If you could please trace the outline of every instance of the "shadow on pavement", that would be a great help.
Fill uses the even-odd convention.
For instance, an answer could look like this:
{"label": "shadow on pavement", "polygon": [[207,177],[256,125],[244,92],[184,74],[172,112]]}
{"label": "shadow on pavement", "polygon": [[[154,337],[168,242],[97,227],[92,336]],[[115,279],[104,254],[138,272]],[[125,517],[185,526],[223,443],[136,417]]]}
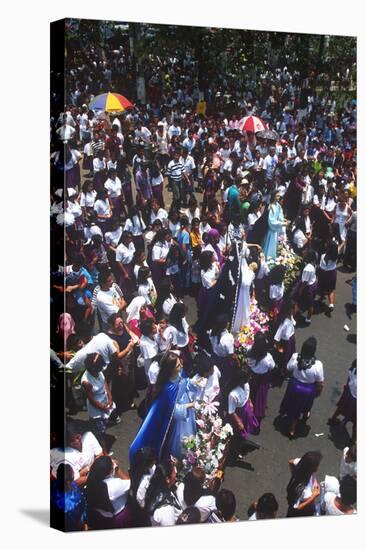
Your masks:
{"label": "shadow on pavement", "polygon": [[329,432],[328,439],[333,442],[334,445],[337,449],[342,450],[351,443],[351,438],[348,432],[344,423],[343,422],[339,424],[329,427]]}
{"label": "shadow on pavement", "polygon": [[[281,433],[284,437],[288,438],[289,430],[289,421],[287,417],[278,415],[273,421],[273,425],[276,431]],[[296,430],[295,435],[293,439],[306,438],[311,430],[311,426],[304,422],[299,421]]]}

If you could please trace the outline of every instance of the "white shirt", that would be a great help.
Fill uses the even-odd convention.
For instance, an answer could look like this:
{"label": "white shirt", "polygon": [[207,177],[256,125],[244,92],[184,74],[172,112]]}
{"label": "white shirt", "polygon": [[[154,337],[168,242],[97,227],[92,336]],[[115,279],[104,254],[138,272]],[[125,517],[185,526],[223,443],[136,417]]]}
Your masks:
{"label": "white shirt", "polygon": [[219,268],[216,262],[214,262],[209,268],[207,271],[201,270],[201,278],[202,286],[205,288],[211,288],[216,282],[218,278],[219,272]]}
{"label": "white shirt", "polygon": [[90,467],[94,461],[96,456],[100,455],[102,452],[102,448],[95,437],[91,432],[86,432],[81,437],[82,448],[81,452],[71,447],[66,447],[65,449],[59,448],[55,448],[51,449],[51,469],[52,475],[56,478],[57,471],[59,464],[68,464],[72,467],[74,474],[74,480],[76,481],[80,476],[80,470],[86,467]]}
{"label": "white shirt", "polygon": [[324,271],[332,271],[336,269],[337,269],[337,261],[330,261],[330,259],[327,263],[325,260],[326,253],[321,256],[320,263],[320,269]]}
{"label": "white shirt", "polygon": [[347,475],[349,475],[355,478],[357,477],[357,462],[346,462],[346,457],[348,450],[349,452],[349,447],[345,447],[343,450],[341,459],[340,464],[339,478],[340,480]]}
{"label": "white shirt", "polygon": [[170,244],[166,242],[162,243],[157,243],[153,246],[152,251],[152,261],[160,260],[162,259],[166,259],[170,249]]}
{"label": "white shirt", "polygon": [[166,316],[169,316],[170,312],[174,305],[177,301],[174,297],[173,295],[170,295],[164,302],[162,307],[163,311]]}
{"label": "white shirt", "polygon": [[171,230],[172,236],[173,238],[177,238],[177,236],[180,230],[181,226],[179,221],[175,224],[170,221],[169,222],[169,227],[168,225],[170,232]]}
{"label": "white shirt", "polygon": [[313,285],[316,281],[316,272],[315,268],[311,263],[307,264],[303,270],[301,278],[302,282],[306,282],[309,286]]}
{"label": "white shirt", "polygon": [[201,387],[201,395],[197,398],[202,399],[205,397],[212,399],[218,395],[220,391],[220,385],[221,373],[217,366],[214,364],[213,372],[207,379],[202,379],[198,374],[194,375],[191,380],[192,385],[196,384],[197,385],[201,386],[202,380],[203,380],[203,384],[206,381],[205,385]]}
{"label": "white shirt", "polygon": [[144,360],[144,364],[145,374],[147,375],[153,358],[159,353],[159,347],[157,341],[148,337],[143,335],[140,340],[140,351],[142,356]]}
{"label": "white shirt", "polygon": [[279,300],[283,298],[284,292],[284,283],[280,283],[282,284],[270,285],[269,292],[269,296],[271,300]]}
{"label": "white shirt", "polygon": [[80,206],[83,207],[87,207],[91,208],[94,206],[95,200],[97,193],[94,189],[92,192],[82,193],[84,192],[81,193],[80,202]]}
{"label": "white shirt", "polygon": [[321,361],[316,360],[313,366],[305,370],[299,370],[297,363],[298,353],[294,353],[291,358],[287,365],[287,370],[292,372],[293,376],[300,382],[307,383],[321,382],[324,381],[323,365]]}
{"label": "white shirt", "polygon": [[239,386],[234,389],[229,393],[228,402],[228,414],[234,413],[236,409],[244,407],[248,400],[250,395],[250,390],[249,385],[247,382],[243,387]]}
{"label": "white shirt", "polygon": [[111,358],[117,351],[116,344],[109,336],[102,332],[92,338],[92,340],[85,345],[82,349],[77,352],[71,360],[67,363],[66,367],[74,372],[74,373],[78,371],[84,366],[84,362],[88,354],[98,353],[102,356],[105,363],[108,364]]}
{"label": "white shirt", "polygon": [[249,367],[254,373],[259,374],[265,374],[269,371],[273,369],[275,367],[275,363],[273,358],[271,354],[267,353],[265,357],[261,360],[257,362],[252,358],[248,357],[248,365]]}
{"label": "white shirt", "polygon": [[[86,370],[83,375],[81,379],[81,383],[83,386],[85,382],[92,387],[91,391],[95,400],[101,403],[106,404],[108,401],[108,397],[107,392],[105,386],[106,381],[103,372],[100,372],[95,376]],[[97,407],[87,398],[87,407],[89,418],[94,419],[99,418],[108,419],[114,407],[113,406],[107,410],[104,411]]]}
{"label": "white shirt", "polygon": [[146,226],[142,218],[139,218],[139,217],[135,215],[132,221],[129,217],[128,219],[127,217],[124,228],[125,231],[129,231],[131,232],[133,236],[141,236],[143,232],[146,228]]}
{"label": "white shirt", "polygon": [[146,304],[149,305],[153,302],[151,302],[152,297],[157,295],[156,289],[154,284],[151,278],[148,278],[147,283],[148,284],[140,285],[138,287],[138,296],[142,296],[146,299]]}
{"label": "white shirt", "polygon": [[163,226],[166,226],[167,224],[166,220],[168,219],[168,214],[166,210],[162,208],[158,208],[160,209],[155,213],[154,211],[151,211],[150,218],[150,223],[153,224],[156,219],[158,219],[162,222]]}
{"label": "white shirt", "polygon": [[133,243],[131,242],[127,247],[122,243],[119,244],[116,250],[116,260],[117,262],[121,262],[126,265],[130,264],[132,262],[135,252],[135,247]]}
{"label": "white shirt", "polygon": [[117,247],[123,231],[122,232],[122,227],[119,227],[115,230],[110,232],[106,232],[105,235],[105,242],[108,244],[114,246],[112,247]]}
{"label": "white shirt", "polygon": [[[111,212],[110,205],[108,200],[105,200],[97,199],[94,205],[94,211],[99,215],[107,215],[111,214]],[[105,219],[101,219],[98,223],[103,222],[105,222]]]}
{"label": "white shirt", "polygon": [[163,177],[161,173],[160,172],[158,176],[154,178],[153,176],[151,179],[151,183],[152,187],[157,186],[159,186],[164,181]]}
{"label": "white shirt", "polygon": [[157,466],[153,465],[149,473],[142,476],[138,489],[136,493],[136,499],[140,507],[143,508],[145,507],[145,499],[146,493],[150,483],[151,478],[155,471],[156,467]]}
{"label": "white shirt", "polygon": [[108,319],[113,313],[117,313],[120,308],[119,303],[123,295],[120,294],[113,284],[112,287],[107,291],[99,290],[96,297],[96,305],[102,321],[107,326]]}
{"label": "white shirt", "polygon": [[209,332],[209,337],[213,351],[218,357],[226,357],[234,353],[234,336],[225,329],[221,334],[219,338],[217,336],[213,336]]}
{"label": "white shirt", "polygon": [[150,364],[147,375],[149,382],[151,385],[155,385],[157,381],[160,370],[160,366],[158,362],[159,361],[154,361]]}
{"label": "white shirt", "polygon": [[356,400],[357,396],[357,373],[354,368],[349,371],[349,375],[348,386],[351,394]]}
{"label": "white shirt", "polygon": [[290,319],[286,318],[281,324],[278,328],[274,338],[278,343],[282,340],[288,341],[294,334],[295,332],[293,321]]}
{"label": "white shirt", "polygon": [[113,513],[106,511],[102,509],[97,509],[103,517],[112,517],[120,512],[124,509],[126,505],[130,487],[131,483],[130,480],[123,480],[117,477],[113,477],[111,476],[104,480],[104,482],[106,485],[109,499],[113,508]]}
{"label": "white shirt", "polygon": [[104,184],[105,189],[108,191],[108,195],[112,198],[115,198],[121,196],[121,194],[122,186],[121,181],[117,176],[114,181],[112,178],[108,178]]}
{"label": "white shirt", "polygon": [[294,234],[293,237],[293,242],[296,247],[300,249],[302,249],[304,246],[306,241],[306,237],[302,230],[301,229],[297,229]]}
{"label": "white shirt", "polygon": [[[212,495],[202,495],[194,504],[194,506],[199,509],[201,516],[201,523],[206,521],[212,512],[216,510],[216,498]],[[177,498],[183,510],[187,509],[187,505],[184,499],[184,483],[180,483],[177,488],[176,493]]]}
{"label": "white shirt", "polygon": [[174,327],[170,325],[166,328],[163,335],[166,343],[168,343],[172,336],[172,344],[178,348],[182,348],[188,345],[189,340],[188,331],[189,326],[185,318],[183,318],[182,323],[184,332],[180,332]]}

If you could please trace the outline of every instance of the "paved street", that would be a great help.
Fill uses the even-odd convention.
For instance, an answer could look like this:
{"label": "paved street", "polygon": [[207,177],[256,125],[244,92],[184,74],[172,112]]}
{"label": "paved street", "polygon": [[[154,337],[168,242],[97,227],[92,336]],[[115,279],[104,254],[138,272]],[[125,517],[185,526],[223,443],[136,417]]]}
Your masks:
{"label": "paved street", "polygon": [[[297,326],[296,334],[297,350],[308,336],[315,335],[318,341],[318,358],[324,363],[325,385],[322,394],[315,402],[310,421],[292,442],[286,436],[287,425],[276,420],[278,410],[287,382],[280,387],[270,389],[267,416],[262,423],[261,433],[257,436],[251,436],[246,455],[234,465],[229,465],[225,472],[224,487],[234,491],[237,501],[237,515],[243,520],[247,519],[247,510],[250,504],[265,492],[269,491],[274,493],[280,505],[278,517],[284,517],[287,511],[286,486],[289,480],[288,459],[301,456],[309,450],[320,450],[323,455],[317,481],[322,481],[325,475],[338,475],[341,450],[349,443],[350,425],[341,425],[330,429],[325,422],[333,411],[347,379],[348,370],[356,353],[356,314],[348,314],[347,304],[351,302],[351,291],[350,280],[354,274],[344,273],[341,268],[338,274],[335,309],[330,317],[323,312],[314,314],[312,324],[306,327]],[[117,439],[113,447],[114,455],[126,468],[128,464],[128,450],[141,422],[135,411],[130,411],[123,415],[121,424],[109,429],[108,433],[115,435]],[[192,325],[196,318],[196,307],[193,299],[188,297],[184,300],[188,308],[187,320]],[[86,419],[88,415],[84,411],[75,418]],[[346,332],[343,327],[346,323],[351,331]],[[145,396],[143,390],[137,402]]]}

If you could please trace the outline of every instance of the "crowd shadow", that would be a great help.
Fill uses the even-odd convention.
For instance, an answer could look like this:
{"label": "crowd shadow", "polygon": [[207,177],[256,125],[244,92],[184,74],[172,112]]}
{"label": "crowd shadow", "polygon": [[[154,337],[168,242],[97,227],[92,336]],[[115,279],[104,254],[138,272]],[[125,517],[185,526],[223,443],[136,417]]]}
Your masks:
{"label": "crowd shadow", "polygon": [[341,423],[333,426],[329,426],[329,431],[328,438],[334,445],[338,450],[342,450],[351,443],[351,437],[346,427],[345,423],[341,422]]}
{"label": "crowd shadow", "polygon": [[[289,423],[289,419],[285,416],[278,415],[273,419],[273,424],[275,431],[280,432],[284,437],[288,438],[290,424]],[[305,422],[299,421],[297,425],[296,431],[293,440],[297,439],[306,438],[311,430],[311,426]]]}
{"label": "crowd shadow", "polygon": [[353,304],[349,302],[346,302],[344,306],[346,314],[348,318],[348,319],[352,320],[354,314],[356,314],[356,306]]}
{"label": "crowd shadow", "polygon": [[354,333],[350,334],[348,334],[346,338],[349,343],[353,344],[357,344],[357,335]]}

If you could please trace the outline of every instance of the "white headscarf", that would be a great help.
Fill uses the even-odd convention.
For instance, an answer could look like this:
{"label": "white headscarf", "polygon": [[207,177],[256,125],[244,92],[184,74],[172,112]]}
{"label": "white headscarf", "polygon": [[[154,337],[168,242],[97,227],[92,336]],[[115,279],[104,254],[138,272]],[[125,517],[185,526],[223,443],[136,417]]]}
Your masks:
{"label": "white headscarf", "polygon": [[139,319],[141,307],[142,307],[147,304],[146,299],[142,296],[138,296],[133,299],[126,309],[126,311],[128,315],[126,321],[127,323],[135,319]]}

